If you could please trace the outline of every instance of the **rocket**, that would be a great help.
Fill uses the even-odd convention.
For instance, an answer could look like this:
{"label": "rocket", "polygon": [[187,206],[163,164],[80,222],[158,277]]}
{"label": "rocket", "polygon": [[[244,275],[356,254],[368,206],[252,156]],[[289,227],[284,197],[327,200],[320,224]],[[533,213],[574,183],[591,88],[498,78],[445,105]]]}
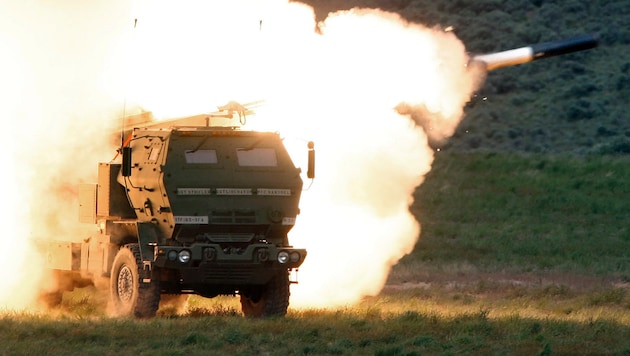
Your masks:
{"label": "rocket", "polygon": [[599,40],[598,34],[583,34],[561,40],[547,42],[509,50],[479,55],[474,55],[470,61],[476,64],[480,63],[484,65],[487,71],[489,71],[504,67],[517,65],[540,59],[547,58],[590,49],[597,47]]}

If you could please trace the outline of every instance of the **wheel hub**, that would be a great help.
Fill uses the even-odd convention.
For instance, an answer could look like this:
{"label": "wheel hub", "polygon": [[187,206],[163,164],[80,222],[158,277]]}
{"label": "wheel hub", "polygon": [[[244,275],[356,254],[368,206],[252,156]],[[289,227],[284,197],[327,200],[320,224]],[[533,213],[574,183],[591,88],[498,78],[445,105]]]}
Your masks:
{"label": "wheel hub", "polygon": [[117,287],[118,295],[121,301],[127,302],[132,299],[133,291],[133,276],[131,271],[129,267],[125,265],[120,270],[118,276],[118,280]]}

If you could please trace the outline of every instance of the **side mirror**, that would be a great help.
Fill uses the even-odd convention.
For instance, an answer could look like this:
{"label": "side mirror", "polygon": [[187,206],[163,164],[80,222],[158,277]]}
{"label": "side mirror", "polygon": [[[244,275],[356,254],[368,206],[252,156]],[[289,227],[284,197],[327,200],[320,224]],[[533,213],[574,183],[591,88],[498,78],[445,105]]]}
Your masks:
{"label": "side mirror", "polygon": [[308,155],[308,162],[307,177],[312,180],[315,176],[315,157],[314,144],[311,140],[308,143],[308,150],[309,148]]}
{"label": "side mirror", "polygon": [[132,159],[132,151],[131,147],[127,146],[126,147],[122,147],[122,176],[127,177],[131,175]]}

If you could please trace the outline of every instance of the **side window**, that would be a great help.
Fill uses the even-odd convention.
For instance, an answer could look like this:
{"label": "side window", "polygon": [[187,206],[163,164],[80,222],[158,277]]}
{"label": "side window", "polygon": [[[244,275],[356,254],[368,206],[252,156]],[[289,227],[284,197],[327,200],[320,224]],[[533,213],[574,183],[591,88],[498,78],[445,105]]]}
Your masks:
{"label": "side window", "polygon": [[254,148],[250,149],[239,148],[237,151],[237,157],[239,166],[254,167],[277,167],[277,162],[276,151],[272,148]]}
{"label": "side window", "polygon": [[192,151],[185,151],[185,155],[186,163],[193,164],[214,164],[218,163],[216,150],[196,150]]}

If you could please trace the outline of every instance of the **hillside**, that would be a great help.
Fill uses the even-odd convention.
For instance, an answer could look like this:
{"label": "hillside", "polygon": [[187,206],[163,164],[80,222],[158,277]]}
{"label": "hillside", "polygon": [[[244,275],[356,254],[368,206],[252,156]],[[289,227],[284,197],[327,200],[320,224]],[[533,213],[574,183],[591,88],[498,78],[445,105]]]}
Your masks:
{"label": "hillside", "polygon": [[483,53],[505,50],[564,38],[586,33],[598,33],[601,37],[599,47],[595,49],[494,71],[489,73],[485,84],[466,109],[467,114],[454,136],[447,142],[438,145],[443,150],[466,151],[480,150],[582,154],[597,153],[630,153],[630,105],[627,98],[630,94],[630,3],[624,0],[564,1],[532,0],[461,0],[444,3],[425,0],[348,0],[344,1],[302,0],[315,8],[318,19],[323,20],[329,12],[357,7],[378,8],[399,14],[410,22],[442,27],[453,26],[455,32],[471,53]]}

